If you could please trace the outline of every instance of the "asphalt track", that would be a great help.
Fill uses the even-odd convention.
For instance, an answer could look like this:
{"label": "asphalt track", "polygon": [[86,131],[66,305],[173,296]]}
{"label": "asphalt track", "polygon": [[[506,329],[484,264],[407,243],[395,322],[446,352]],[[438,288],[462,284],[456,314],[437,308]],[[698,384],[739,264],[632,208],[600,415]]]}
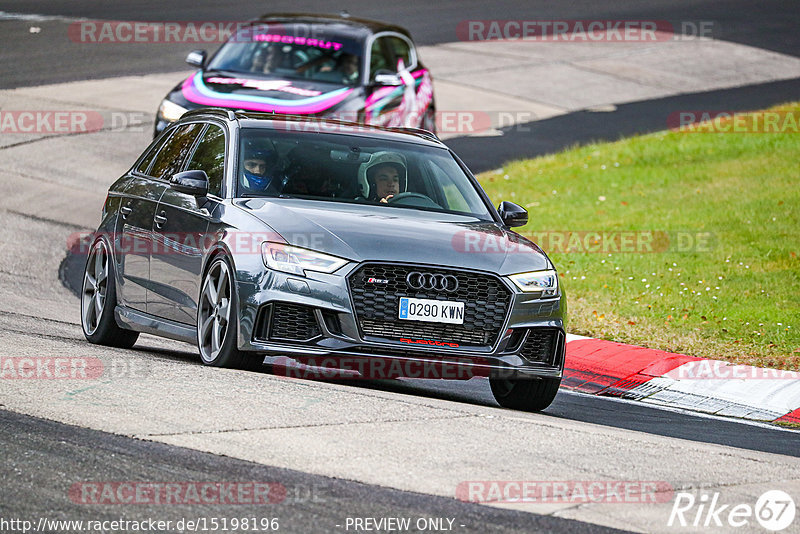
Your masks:
{"label": "asphalt track", "polygon": [[[76,505],[65,496],[74,480],[277,480],[302,495],[313,487],[317,498],[300,498],[276,507],[275,516],[285,517],[281,530],[303,532],[331,532],[344,517],[384,516],[455,517],[463,532],[604,532],[603,527],[551,516],[502,510],[463,503],[456,500],[347,481],[252,463],[184,448],[138,440],[0,410],[0,439],[5,460],[0,470],[4,480],[0,504],[1,517],[41,516],[47,511],[60,518],[94,519],[155,516],[164,519],[194,516],[263,514],[264,509],[196,507],[111,507]],[[665,20],[715,20],[721,38],[795,55],[800,51],[799,16],[794,2],[768,2],[757,7],[749,2],[647,2],[630,1],[601,4],[593,2],[550,3],[546,2],[443,2],[423,7],[409,4],[388,9],[371,2],[341,2],[328,9],[318,2],[271,2],[272,9],[329,11],[345,8],[358,15],[395,20],[411,29],[420,44],[454,41],[453,23],[449,30],[438,21],[477,18],[643,18]],[[551,152],[575,143],[663,129],[665,111],[708,108],[749,109],[798,98],[798,80],[622,105],[607,113],[580,112],[509,129],[500,137],[454,139],[449,142],[475,170],[493,169],[509,159]],[[686,445],[709,443],[795,458],[800,456],[796,432],[639,406],[629,403],[563,392],[544,414],[550,422],[569,421],[681,440]],[[23,40],[32,24],[43,27],[69,23],[59,20],[34,22],[0,21],[3,47],[0,51],[0,87],[12,87],[81,79],[176,70],[185,55],[185,46],[158,45],[101,49],[96,56],[77,56],[67,47],[54,47],[45,41]],[[94,18],[134,20],[240,20],[260,13],[263,3],[241,2],[236,16],[220,4],[176,2],[165,5],[136,2],[113,4],[90,3],[85,8],[62,2],[5,2],[3,11]],[[346,384],[351,388],[401,394],[416,400],[437,399],[481,407],[495,407],[484,381],[465,382],[385,381]],[[34,322],[32,339],[63,342],[65,338],[49,334],[47,324]],[[198,365],[190,348],[168,354],[183,366],[193,368]],[[137,351],[144,357],[163,357],[163,353],[151,347]],[[298,456],[312,452],[324,456],[326,451],[297,451]],[[76,269],[63,265],[65,278]],[[574,462],[594,461],[583,457]]]}
{"label": "asphalt track", "polygon": [[[216,518],[278,518],[281,532],[314,533],[345,532],[347,517],[398,517],[419,518],[453,518],[452,531],[458,533],[555,532],[576,533],[614,533],[623,531],[566,519],[487,507],[445,498],[400,491],[271,467],[162,444],[140,441],[0,410],[0,447],[3,451],[3,494],[0,503],[0,517],[27,519],[35,522],[43,515],[52,520],[141,520],[149,518],[177,523],[181,519]],[[91,482],[100,480],[217,482],[224,481],[275,483],[281,487],[274,500],[267,504],[210,505],[141,503],[134,506],[82,503],[66,498],[76,480]]]}
{"label": "asphalt track", "polygon": [[[268,11],[313,12],[338,12],[344,8],[354,16],[393,21],[407,27],[421,46],[457,41],[456,26],[462,20],[540,19],[545,20],[577,19],[582,20],[664,20],[679,30],[682,22],[713,21],[712,37],[796,56],[800,54],[800,13],[794,0],[767,0],[763,2],[703,0],[676,2],[672,0],[618,0],[610,2],[579,0],[553,2],[545,0],[521,1],[448,0],[437,2],[410,2],[387,4],[367,0],[349,1],[278,0],[267,3],[252,0],[238,1],[235,8],[224,2],[178,0],[166,3],[147,1],[105,2],[73,2],[38,0],[10,0],[3,3],[0,10],[9,13],[41,14],[56,17],[83,17],[89,19],[139,21],[245,21]],[[153,44],[134,46],[125,43],[100,45],[89,51],[78,43],[61,42],[39,37],[59,33],[69,21],[47,20],[22,25],[4,24],[0,18],[4,34],[0,58],[0,88],[4,88],[96,78],[173,71],[179,68],[191,46],[176,44]],[[29,34],[31,25],[42,28],[39,34]]]}
{"label": "asphalt track", "polygon": [[[64,39],[69,24],[79,19],[159,21],[242,21],[258,15],[265,9],[260,2],[238,2],[236,10],[210,2],[192,3],[181,1],[162,5],[150,2],[135,2],[76,5],[67,2],[13,1],[5,3],[2,12],[46,15],[43,20],[0,19],[4,37],[0,55],[0,89],[79,80],[176,71],[182,67],[186,52],[198,45],[112,43],[89,45]],[[455,29],[459,21],[477,19],[594,19],[667,20],[677,29],[684,23],[712,22],[712,37],[800,57],[800,12],[792,1],[773,0],[755,5],[751,2],[720,2],[705,0],[678,4],[665,0],[646,2],[630,0],[605,3],[584,1],[551,3],[547,2],[439,2],[434,5],[405,4],[388,9],[373,2],[270,2],[270,11],[331,12],[346,9],[354,15],[394,21],[409,28],[421,46],[458,41]],[[501,137],[460,137],[446,141],[476,173],[496,168],[510,160],[552,153],[578,143],[609,140],[664,129],[669,115],[676,110],[707,109],[737,111],[760,109],[799,98],[800,78],[789,80],[622,104],[609,112],[578,111],[530,123],[519,124],[503,128]],[[40,28],[39,34],[30,34],[31,25]]]}
{"label": "asphalt track", "polygon": [[464,160],[474,172],[481,172],[501,167],[505,162],[554,153],[578,144],[605,141],[614,141],[628,136],[666,129],[667,117],[676,110],[722,109],[732,112],[758,110],[800,98],[800,78],[784,81],[752,85],[737,88],[696,93],[618,105],[613,111],[596,112],[585,110],[538,121],[511,126],[503,129],[503,136],[473,137],[459,137],[445,141],[456,153],[464,155]]}

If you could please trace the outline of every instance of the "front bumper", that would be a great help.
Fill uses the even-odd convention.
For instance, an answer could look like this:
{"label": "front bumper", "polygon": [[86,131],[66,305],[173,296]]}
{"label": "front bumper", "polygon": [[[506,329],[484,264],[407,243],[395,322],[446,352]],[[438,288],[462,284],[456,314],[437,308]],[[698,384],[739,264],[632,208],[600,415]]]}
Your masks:
{"label": "front bumper", "polygon": [[[350,263],[334,274],[311,273],[305,278],[261,268],[261,272],[252,276],[239,276],[238,289],[240,308],[238,349],[275,357],[286,357],[311,365],[363,369],[364,361],[371,370],[376,366],[369,361],[377,359],[394,363],[392,369],[413,370],[402,374],[411,374],[425,366],[440,370],[441,378],[466,378],[512,372],[516,376],[561,378],[564,366],[566,298],[563,294],[558,298],[540,299],[521,292],[504,281],[512,297],[503,323],[492,345],[480,347],[457,346],[434,339],[377,339],[362,334],[348,284],[348,276],[362,266]],[[278,309],[298,312],[283,319],[293,326],[281,329],[278,335],[267,325]],[[530,344],[536,345],[538,356],[531,358]],[[540,342],[547,343],[543,349]],[[307,327],[313,323],[316,328]]]}

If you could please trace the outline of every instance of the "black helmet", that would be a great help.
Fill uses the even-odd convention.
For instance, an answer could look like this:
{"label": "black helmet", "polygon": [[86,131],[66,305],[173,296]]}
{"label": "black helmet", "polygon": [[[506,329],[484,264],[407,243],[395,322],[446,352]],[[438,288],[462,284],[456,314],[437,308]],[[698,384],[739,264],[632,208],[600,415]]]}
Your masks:
{"label": "black helmet", "polygon": [[243,148],[243,154],[242,161],[253,159],[259,159],[264,160],[268,169],[270,169],[274,167],[278,160],[278,155],[272,142],[267,139],[253,139],[245,141]]}

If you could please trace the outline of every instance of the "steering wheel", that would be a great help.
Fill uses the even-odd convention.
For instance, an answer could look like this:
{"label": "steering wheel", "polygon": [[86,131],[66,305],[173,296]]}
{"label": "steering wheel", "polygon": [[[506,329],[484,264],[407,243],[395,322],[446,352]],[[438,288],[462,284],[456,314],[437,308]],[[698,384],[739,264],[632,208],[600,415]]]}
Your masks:
{"label": "steering wheel", "polygon": [[386,201],[390,204],[395,204],[401,206],[410,206],[434,208],[442,208],[429,197],[423,194],[414,192],[404,192],[393,196]]}

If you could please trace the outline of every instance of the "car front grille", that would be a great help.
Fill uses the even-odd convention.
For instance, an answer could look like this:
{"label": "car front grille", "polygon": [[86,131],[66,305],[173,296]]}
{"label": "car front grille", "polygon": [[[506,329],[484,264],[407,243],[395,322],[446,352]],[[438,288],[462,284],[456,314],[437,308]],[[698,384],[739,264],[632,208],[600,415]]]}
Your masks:
{"label": "car front grille", "polygon": [[531,328],[529,331],[520,349],[520,356],[530,362],[535,362],[549,364],[553,364],[555,357],[555,351],[557,342],[558,330],[550,328]]}
{"label": "car front grille", "polygon": [[367,319],[359,322],[363,332],[367,335],[386,338],[405,338],[438,340],[467,345],[482,346],[489,345],[490,332],[483,330],[467,330],[456,325],[446,324],[432,324],[419,322],[408,324],[397,324],[400,322],[376,321]]}
{"label": "car front grille", "polygon": [[[393,340],[405,338],[433,340],[463,345],[484,347],[493,345],[500,335],[511,301],[511,293],[497,276],[442,268],[390,264],[364,264],[347,278],[361,335]],[[399,302],[401,297],[465,302],[464,321],[462,325],[402,320],[398,319]],[[405,277],[412,272],[453,275],[458,281],[458,290],[450,292],[425,289],[419,290],[408,287]]]}
{"label": "car front grille", "polygon": [[319,337],[322,333],[312,307],[282,302],[274,302],[264,305],[259,312],[254,331],[254,339],[265,341],[283,341],[306,342]]}

